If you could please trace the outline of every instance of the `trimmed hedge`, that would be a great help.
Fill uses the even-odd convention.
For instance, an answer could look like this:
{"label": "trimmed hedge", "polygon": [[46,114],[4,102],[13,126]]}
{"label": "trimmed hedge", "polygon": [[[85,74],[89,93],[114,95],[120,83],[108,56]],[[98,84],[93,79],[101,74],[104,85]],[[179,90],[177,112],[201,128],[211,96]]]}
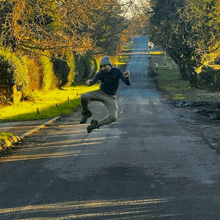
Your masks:
{"label": "trimmed hedge", "polygon": [[8,71],[12,73],[13,71],[13,76],[10,80],[11,84],[10,82],[9,86],[17,85],[24,95],[24,96],[28,96],[30,92],[29,89],[30,82],[29,84],[28,70],[27,59],[23,56],[19,54],[11,52],[11,51],[5,48],[1,47],[0,48],[0,57],[9,64],[8,67],[9,67]]}
{"label": "trimmed hedge", "polygon": [[96,65],[92,59],[94,59],[89,55],[88,54],[83,56],[75,55],[76,69],[77,74],[75,78],[75,81],[81,82],[79,81],[84,81],[90,77],[91,77],[93,73],[97,71],[96,66]]}
{"label": "trimmed hedge", "polygon": [[55,76],[53,67],[53,63],[51,61],[51,56],[49,52],[44,52],[39,56],[40,66],[42,73],[42,89],[45,91],[47,91],[55,88],[58,87],[59,83],[59,81],[57,77]]}
{"label": "trimmed hedge", "polygon": [[76,71],[75,57],[73,52],[69,53],[67,53],[67,56],[66,61],[69,67],[68,81],[67,86],[69,86],[74,82]]}
{"label": "trimmed hedge", "polygon": [[54,59],[53,62],[53,69],[58,79],[58,88],[62,88],[64,86],[68,83],[68,77],[70,70],[70,69],[66,61],[61,59]]}

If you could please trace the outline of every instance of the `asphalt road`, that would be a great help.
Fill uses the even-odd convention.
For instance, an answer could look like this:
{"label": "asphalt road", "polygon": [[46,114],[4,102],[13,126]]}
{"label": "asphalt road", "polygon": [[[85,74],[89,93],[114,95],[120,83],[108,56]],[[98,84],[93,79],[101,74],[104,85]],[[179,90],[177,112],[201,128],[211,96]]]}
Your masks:
{"label": "asphalt road", "polygon": [[[220,219],[220,160],[219,155],[206,144],[203,139],[188,131],[184,126],[179,123],[179,116],[175,114],[173,107],[166,103],[147,78],[148,54],[141,53],[148,49],[146,37],[140,37],[136,39],[137,45],[127,67],[130,71],[132,84],[129,88],[121,84],[117,98],[120,112],[118,120],[112,124],[101,128],[89,134],[85,131],[87,126],[79,124],[80,117],[76,112],[67,117],[63,117],[53,125],[37,134],[25,139],[21,149],[2,160],[0,164],[0,219],[95,219],[153,219],[216,220]],[[100,103],[93,103],[91,107],[95,120],[105,115],[105,109]]]}

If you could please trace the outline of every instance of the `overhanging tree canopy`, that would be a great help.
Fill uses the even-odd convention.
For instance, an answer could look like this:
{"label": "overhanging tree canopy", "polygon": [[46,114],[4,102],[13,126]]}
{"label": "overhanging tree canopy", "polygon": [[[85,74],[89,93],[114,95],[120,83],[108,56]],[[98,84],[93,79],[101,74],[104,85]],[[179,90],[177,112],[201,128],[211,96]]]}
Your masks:
{"label": "overhanging tree canopy", "polygon": [[219,53],[220,38],[219,31],[220,33],[219,16],[219,0],[199,0],[201,1],[193,0],[152,0],[154,12],[149,21],[148,33],[152,41],[167,51],[179,66],[182,75],[185,80],[189,78],[193,85],[196,83],[196,75],[202,65],[213,60]]}
{"label": "overhanging tree canopy", "polygon": [[124,10],[129,7],[121,4],[119,0],[50,0],[0,0],[0,12],[1,18],[0,22],[1,40],[3,44],[10,47],[14,50],[49,50],[56,53],[66,50],[71,50],[80,54],[96,50],[97,52],[97,46],[105,50],[111,51],[114,46],[118,43],[120,43],[120,35],[124,28],[126,28],[128,23],[124,16]]}

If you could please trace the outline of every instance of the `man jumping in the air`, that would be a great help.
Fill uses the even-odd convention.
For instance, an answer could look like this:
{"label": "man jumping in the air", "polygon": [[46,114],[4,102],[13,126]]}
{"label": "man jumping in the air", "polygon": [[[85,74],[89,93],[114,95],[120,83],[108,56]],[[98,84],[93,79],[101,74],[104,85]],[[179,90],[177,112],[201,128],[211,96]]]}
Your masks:
{"label": "man jumping in the air", "polygon": [[118,106],[116,100],[116,93],[118,89],[119,85],[120,78],[126,85],[130,85],[130,73],[131,72],[127,71],[123,74],[122,70],[116,67],[112,67],[112,64],[108,56],[104,56],[100,62],[100,70],[92,79],[88,79],[86,82],[87,85],[90,86],[96,83],[97,81],[101,81],[100,89],[98,90],[82,94],[81,99],[81,103],[83,111],[82,112],[82,118],[80,122],[82,124],[86,123],[88,118],[92,116],[92,112],[88,108],[88,103],[91,101],[99,101],[103,103],[108,109],[109,115],[100,121],[92,120],[90,125],[87,128],[88,134],[94,129],[98,128],[103,125],[109,124],[113,122],[117,119],[118,111]]}

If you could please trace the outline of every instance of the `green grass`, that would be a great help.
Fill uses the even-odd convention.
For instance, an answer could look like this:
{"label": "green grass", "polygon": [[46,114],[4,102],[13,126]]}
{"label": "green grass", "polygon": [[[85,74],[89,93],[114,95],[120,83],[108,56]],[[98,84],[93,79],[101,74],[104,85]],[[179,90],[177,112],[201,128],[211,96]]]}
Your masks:
{"label": "green grass", "polygon": [[[4,106],[0,107],[0,122],[21,121],[25,121],[43,119],[50,119],[60,115],[67,115],[73,112],[76,108],[76,107],[80,105],[80,98],[81,94],[89,91],[94,90],[99,88],[99,84],[94,85],[90,87],[83,85],[79,84],[69,88],[65,88],[62,90],[54,90],[49,92],[43,93],[45,92],[39,92],[33,95],[33,100],[31,101],[22,102],[17,105]],[[10,133],[0,132],[0,141],[11,138],[14,135]]]}
{"label": "green grass", "polygon": [[0,142],[6,139],[9,139],[13,137],[13,134],[11,133],[0,132]]}
{"label": "green grass", "polygon": [[[122,55],[118,57],[117,60],[116,66],[120,67],[120,68],[127,64],[128,60],[129,62],[130,56],[128,55]],[[124,49],[123,52],[127,53],[125,52],[132,50],[135,46],[136,45],[133,41],[133,43],[130,43],[125,46],[124,45]]]}
{"label": "green grass", "polygon": [[150,53],[148,54],[153,55],[163,55],[164,54],[163,51],[150,51]]}
{"label": "green grass", "polygon": [[169,100],[173,100],[180,101],[180,100],[196,102],[213,102],[215,103],[220,101],[220,92],[212,92],[206,89],[201,89],[190,87],[189,81],[185,81],[181,79],[181,76],[177,65],[169,57],[165,58],[165,56],[161,54],[161,55],[157,54],[159,55],[155,55],[151,56],[150,61],[150,66],[154,71],[155,69],[155,64],[158,63],[159,67],[157,71],[158,73],[157,79],[158,85],[158,89],[164,92],[164,96]]}
{"label": "green grass", "polygon": [[158,72],[159,74],[158,78],[158,82],[160,89],[168,91],[175,91],[181,89],[187,89],[189,87],[189,83],[186,81],[181,80],[180,76],[177,71],[176,71],[172,69],[164,69],[160,70],[159,68]]}
{"label": "green grass", "polygon": [[121,65],[125,65],[128,61],[130,57],[131,56],[125,55],[121,55],[123,56],[119,56],[117,62],[117,66],[121,67],[119,66]]}
{"label": "green grass", "polygon": [[[69,88],[65,88],[62,90],[55,90],[47,92],[39,92],[32,94],[32,100],[22,102],[17,105],[6,105],[0,106],[0,123],[5,122],[24,121],[44,119],[50,119],[60,115],[67,115],[71,113],[76,110],[76,107],[80,105],[80,98],[83,93],[90,91],[95,90],[99,88],[99,84],[94,85],[90,87],[80,84],[76,84]],[[128,56],[121,56],[118,61],[118,66],[122,68],[126,64],[130,57]],[[10,133],[0,132],[0,141],[6,139],[10,138],[14,135]],[[128,45],[125,49],[131,49],[136,45],[133,43]]]}
{"label": "green grass", "polygon": [[134,42],[127,44],[124,48],[124,50],[131,50],[135,47],[136,43]]}
{"label": "green grass", "polygon": [[80,98],[81,94],[92,90],[99,89],[99,84],[90,87],[83,85],[77,85],[69,88],[65,88],[62,90],[54,90],[46,93],[40,92],[33,95],[33,100],[31,101],[22,102],[18,105],[4,106],[0,108],[0,122],[17,121],[37,120],[40,119],[49,119],[55,117],[59,115],[65,115],[69,114],[75,110],[78,105],[80,105]]}

